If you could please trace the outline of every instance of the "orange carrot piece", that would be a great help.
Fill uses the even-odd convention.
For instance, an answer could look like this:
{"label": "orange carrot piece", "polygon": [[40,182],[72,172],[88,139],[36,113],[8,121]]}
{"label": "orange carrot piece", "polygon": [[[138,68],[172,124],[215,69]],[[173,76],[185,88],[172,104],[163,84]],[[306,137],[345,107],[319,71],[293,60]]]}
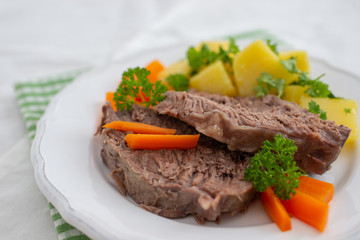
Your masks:
{"label": "orange carrot piece", "polygon": [[329,203],[333,196],[334,192],[334,188],[333,184],[329,183],[309,177],[305,176],[301,176],[300,178],[300,182],[298,190],[302,192],[312,196],[318,199],[326,202]]}
{"label": "orange carrot piece", "polygon": [[322,232],[323,232],[326,226],[328,217],[329,207],[328,203],[317,199],[307,194],[297,190],[297,192],[291,199],[286,201],[282,201],[282,202],[288,213],[292,214],[294,216],[300,220],[312,226]]}
{"label": "orange carrot piece", "polygon": [[109,101],[110,102],[112,107],[114,110],[115,112],[117,109],[116,104],[114,100],[113,101],[114,96],[114,92],[107,92],[106,95],[106,101]]}
{"label": "orange carrot piece", "polygon": [[166,149],[187,149],[196,148],[197,144],[200,134],[194,135],[167,135],[145,134],[128,134],[125,136],[125,140],[129,147],[133,149],[149,149],[153,150]]}
{"label": "orange carrot piece", "polygon": [[163,70],[166,68],[164,66],[160,61],[156,60],[155,60],[151,62],[146,66],[146,68],[149,72],[150,70],[150,75],[148,77],[149,81],[153,83],[155,83],[155,81],[159,80],[158,78],[158,74]]}
{"label": "orange carrot piece", "polygon": [[132,131],[133,133],[150,134],[174,134],[176,131],[176,129],[172,129],[159,127],[147,124],[140,123],[136,122],[120,121],[114,121],[112,122],[107,124],[102,127],[118,130],[125,131]]}
{"label": "orange carrot piece", "polygon": [[290,217],[285,208],[282,204],[279,198],[276,196],[271,188],[268,188],[267,190],[261,193],[260,199],[264,208],[268,214],[273,220],[277,225],[281,231],[284,231],[291,230],[291,221]]}

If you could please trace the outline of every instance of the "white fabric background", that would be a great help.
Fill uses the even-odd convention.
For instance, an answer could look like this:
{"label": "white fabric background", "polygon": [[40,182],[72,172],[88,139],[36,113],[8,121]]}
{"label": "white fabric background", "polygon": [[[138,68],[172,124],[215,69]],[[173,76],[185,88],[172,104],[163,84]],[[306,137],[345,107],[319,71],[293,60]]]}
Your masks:
{"label": "white fabric background", "polygon": [[331,64],[360,76],[360,49],[359,45],[360,33],[360,1],[352,0],[337,1],[333,0],[312,0],[292,1],[288,0],[236,1],[196,1],[192,0],[162,1],[72,0],[53,1],[39,0],[0,0],[0,185],[0,239],[53,239],[57,238],[49,213],[46,200],[36,188],[29,156],[29,146],[24,125],[17,107],[13,87],[15,82],[34,79],[73,69],[97,65],[113,59],[124,58],[128,55],[147,49],[174,44],[184,41],[196,43],[201,40],[219,37],[257,29],[265,29],[290,44],[295,48],[307,50],[311,56],[323,59]]}

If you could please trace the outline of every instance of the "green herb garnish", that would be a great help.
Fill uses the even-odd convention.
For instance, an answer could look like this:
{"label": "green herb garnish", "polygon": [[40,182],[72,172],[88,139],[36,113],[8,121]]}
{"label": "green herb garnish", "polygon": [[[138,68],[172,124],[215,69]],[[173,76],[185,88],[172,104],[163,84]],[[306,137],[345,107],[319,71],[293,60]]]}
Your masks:
{"label": "green herb garnish", "polygon": [[273,78],[273,76],[268,73],[262,73],[260,77],[257,80],[257,85],[255,85],[254,90],[256,94],[257,97],[263,97],[268,94],[270,90],[274,89],[277,90],[278,96],[279,98],[283,95],[286,83],[284,79],[277,79]]}
{"label": "green herb garnish", "polygon": [[271,43],[271,41],[269,38],[266,42],[267,46],[277,55],[278,55],[277,47],[277,43]]}
{"label": "green herb garnish", "polygon": [[280,60],[281,63],[288,72],[293,74],[298,73],[299,73],[299,77],[297,81],[292,82],[290,85],[295,85],[306,86],[309,88],[304,92],[307,93],[312,97],[329,98],[336,98],[334,94],[329,90],[329,86],[321,81],[320,80],[325,74],[320,75],[320,76],[315,79],[313,79],[305,72],[301,72],[298,68],[296,62],[296,58],[292,57],[288,60]]}
{"label": "green herb garnish", "polygon": [[167,87],[159,81],[156,81],[155,84],[150,82],[147,77],[151,73],[144,68],[137,67],[135,68],[130,68],[124,72],[122,77],[122,81],[118,87],[114,95],[114,100],[118,109],[122,111],[129,110],[131,109],[134,103],[138,103],[146,107],[156,106],[159,102],[165,99],[164,93],[167,91]]}
{"label": "green herb garnish", "polygon": [[344,110],[346,114],[350,114],[351,112],[351,108],[344,108]]}
{"label": "green herb garnish", "polygon": [[176,91],[187,91],[189,87],[189,80],[185,75],[181,74],[171,74],[166,78],[166,82]]}
{"label": "green herb garnish", "polygon": [[294,81],[289,85],[294,85],[307,86],[308,88],[305,92],[309,94],[311,97],[330,98],[336,98],[334,94],[329,90],[329,85],[319,80],[326,74],[323,74],[319,76],[315,79],[310,78],[310,77],[307,73],[303,72],[299,73],[299,77],[298,81]]}
{"label": "green herb garnish", "polygon": [[203,44],[199,52],[194,47],[190,47],[187,52],[187,58],[189,62],[190,67],[193,69],[193,72],[196,72],[203,66],[209,65],[217,59],[217,53],[214,52],[210,50],[206,44]]}
{"label": "green herb garnish", "polygon": [[297,66],[296,62],[296,58],[292,57],[288,60],[280,60],[280,62],[285,68],[286,70],[287,68],[288,72],[293,73],[300,73],[300,71]]}
{"label": "green herb garnish", "polygon": [[234,54],[240,51],[239,50],[239,49],[235,42],[234,38],[230,38],[229,43],[229,48],[228,50],[224,50],[220,45],[219,49],[219,53],[210,50],[208,46],[204,43],[199,51],[194,48],[195,47],[190,47],[187,52],[187,57],[189,64],[189,65],[192,69],[192,75],[196,74],[199,70],[201,67],[206,66],[218,60],[221,60],[222,62],[232,64],[232,58],[228,55],[230,54]]}
{"label": "green herb garnish", "polygon": [[297,147],[294,142],[284,137],[280,133],[274,137],[274,141],[271,142],[267,140],[263,142],[261,150],[252,157],[249,166],[245,171],[245,180],[252,182],[256,190],[260,192],[264,191],[269,187],[274,188],[274,192],[280,199],[287,200],[291,198],[291,194],[296,194],[296,188],[298,188],[300,182],[299,177],[305,173],[296,164],[293,158],[293,156],[297,150]]}
{"label": "green herb garnish", "polygon": [[325,112],[321,109],[320,108],[320,107],[315,101],[311,100],[308,105],[309,109],[309,111],[315,114],[320,114],[320,116],[319,117],[324,120],[327,120],[327,116],[326,112]]}

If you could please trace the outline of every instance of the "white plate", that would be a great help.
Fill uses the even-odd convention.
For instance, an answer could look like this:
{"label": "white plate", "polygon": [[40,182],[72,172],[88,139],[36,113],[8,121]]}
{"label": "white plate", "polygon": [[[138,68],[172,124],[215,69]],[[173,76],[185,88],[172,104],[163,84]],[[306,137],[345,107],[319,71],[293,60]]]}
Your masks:
{"label": "white plate", "polygon": [[[330,204],[330,214],[326,230],[321,233],[292,217],[293,230],[284,233],[280,232],[277,227],[267,216],[258,201],[251,205],[247,213],[222,218],[221,224],[207,223],[203,226],[196,224],[192,217],[176,220],[167,219],[143,210],[128,198],[123,197],[116,189],[112,181],[108,176],[109,171],[100,158],[101,143],[98,136],[94,136],[100,117],[101,108],[107,91],[113,91],[121,78],[122,72],[129,67],[142,66],[156,58],[167,64],[179,59],[184,56],[187,46],[178,46],[164,49],[157,49],[131,57],[125,61],[112,63],[98,68],[82,76],[70,85],[52,101],[45,114],[39,123],[32,150],[32,159],[37,182],[41,191],[55,206],[66,220],[92,238],[101,239],[215,239],[223,238],[236,239],[248,237],[252,239],[265,237],[269,239],[346,239],[359,237],[360,227],[360,190],[358,186],[360,182],[359,153],[359,146],[345,147],[332,169],[322,176],[316,176],[335,185],[335,195]],[[356,77],[330,66],[319,60],[311,59],[312,76],[317,76],[324,72],[327,74],[324,78],[330,85],[335,94],[360,101],[360,81]]]}

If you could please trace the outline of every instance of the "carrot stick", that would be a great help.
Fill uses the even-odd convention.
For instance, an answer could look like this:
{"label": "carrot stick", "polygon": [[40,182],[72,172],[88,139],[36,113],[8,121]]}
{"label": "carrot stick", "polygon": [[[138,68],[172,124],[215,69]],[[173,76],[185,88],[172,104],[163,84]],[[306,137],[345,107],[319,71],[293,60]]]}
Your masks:
{"label": "carrot stick", "polygon": [[304,193],[308,194],[320,200],[324,201],[328,203],[332,199],[334,192],[334,188],[333,184],[329,183],[319,180],[305,176],[301,176],[300,178],[300,182],[298,190],[299,190]]}
{"label": "carrot stick", "polygon": [[116,104],[114,100],[113,101],[114,96],[114,92],[107,92],[106,95],[106,101],[109,101],[110,102],[112,107],[114,110],[115,112],[117,109]]}
{"label": "carrot stick", "polygon": [[111,128],[116,130],[127,131],[132,131],[133,133],[152,134],[174,134],[176,131],[176,129],[172,129],[159,127],[147,124],[140,123],[136,122],[118,121],[114,121],[112,122],[107,124],[102,127],[109,128]]}
{"label": "carrot stick", "polygon": [[288,212],[300,220],[312,226],[322,232],[324,230],[327,223],[329,207],[328,203],[317,199],[307,194],[297,190],[297,192],[291,199],[286,201],[282,201],[283,204],[287,211]]}
{"label": "carrot stick", "polygon": [[133,149],[149,149],[153,150],[166,149],[187,149],[196,148],[197,144],[200,134],[194,135],[167,135],[145,134],[128,134],[125,136],[125,140],[129,147]]}
{"label": "carrot stick", "polygon": [[277,225],[281,231],[286,231],[291,229],[291,220],[289,215],[286,211],[285,207],[282,204],[279,198],[276,196],[271,188],[268,188],[268,189],[261,193],[260,199],[264,208],[269,215]]}
{"label": "carrot stick", "polygon": [[155,83],[155,81],[159,80],[158,78],[158,74],[165,68],[161,62],[157,60],[155,60],[151,62],[146,66],[146,68],[149,72],[150,70],[150,75],[148,75],[148,80],[149,78],[150,82]]}

